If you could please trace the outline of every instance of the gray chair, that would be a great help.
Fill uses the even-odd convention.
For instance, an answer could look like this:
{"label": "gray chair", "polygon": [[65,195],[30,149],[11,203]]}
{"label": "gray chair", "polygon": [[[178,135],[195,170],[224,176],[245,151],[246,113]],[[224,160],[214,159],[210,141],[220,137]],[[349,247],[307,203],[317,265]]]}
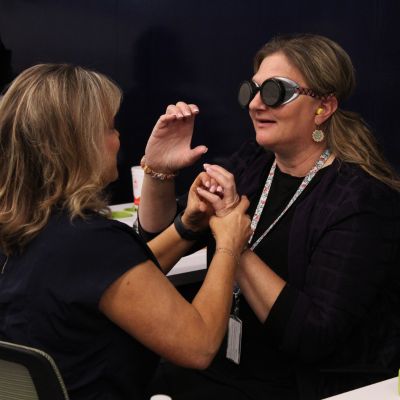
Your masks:
{"label": "gray chair", "polygon": [[8,342],[0,341],[0,400],[70,400],[61,375],[53,359],[48,354],[41,350],[34,348]]}

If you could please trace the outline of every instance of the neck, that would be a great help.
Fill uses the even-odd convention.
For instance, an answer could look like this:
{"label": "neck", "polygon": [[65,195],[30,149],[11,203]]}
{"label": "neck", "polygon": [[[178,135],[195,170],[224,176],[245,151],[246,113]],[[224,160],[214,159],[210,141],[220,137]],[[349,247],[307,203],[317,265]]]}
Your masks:
{"label": "neck", "polygon": [[[306,176],[313,167],[321,155],[324,150],[324,147],[316,147],[318,148],[313,148],[307,151],[303,151],[296,154],[281,154],[275,153],[276,161],[278,168],[283,172],[292,176],[298,177],[302,177]],[[324,166],[329,165],[333,160],[332,154],[327,161]]]}

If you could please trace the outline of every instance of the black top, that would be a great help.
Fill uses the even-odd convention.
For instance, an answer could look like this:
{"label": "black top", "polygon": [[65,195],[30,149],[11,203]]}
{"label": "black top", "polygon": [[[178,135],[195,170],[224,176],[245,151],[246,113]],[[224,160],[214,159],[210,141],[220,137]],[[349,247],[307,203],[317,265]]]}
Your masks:
{"label": "black top", "polygon": [[[286,281],[288,277],[287,258],[287,248],[290,226],[297,200],[287,211],[277,224],[258,245],[254,252],[261,257],[274,271]],[[281,172],[277,166],[266,204],[262,213],[254,235],[251,244],[255,242],[282,212],[293,196],[299,187],[304,178],[302,177],[295,177]],[[253,216],[263,189],[263,186],[252,200],[248,211],[249,215]],[[314,186],[318,181],[324,169],[318,172],[318,173],[302,193],[300,198],[303,198]]]}
{"label": "black top", "polygon": [[[234,366],[236,376],[244,381],[240,389],[258,399],[267,386],[281,386],[282,381],[275,376],[270,379],[270,371],[280,364],[287,367],[287,375],[294,367],[296,376],[295,390],[300,397],[307,399],[324,397],[392,376],[400,362],[400,274],[399,270],[400,218],[400,195],[362,170],[359,166],[335,160],[332,165],[320,171],[309,189],[296,202],[286,217],[292,215],[287,242],[287,284],[272,308],[265,324],[260,324],[250,309],[243,305],[241,309],[242,319],[247,314],[254,322],[247,325],[248,334],[243,333],[241,367]],[[234,174],[239,193],[246,194],[252,203],[257,202],[274,157],[254,142],[247,142],[225,165]],[[224,367],[228,364],[220,357],[208,372],[216,378],[215,369],[223,375],[222,381],[232,375]],[[247,363],[244,345],[253,350]],[[265,357],[269,351],[277,351],[277,357]],[[226,351],[221,348],[219,356]],[[213,246],[212,239],[209,248]]]}
{"label": "black top", "polygon": [[[246,392],[252,394],[255,398],[263,392],[268,393],[265,384],[278,385],[290,393],[290,388],[296,393],[295,370],[295,361],[284,353],[276,346],[269,346],[261,343],[272,340],[266,333],[264,326],[257,318],[243,296],[240,298],[239,317],[243,322],[241,357],[240,367],[233,363],[225,357],[226,347],[225,340],[216,358],[206,374],[238,388],[246,387]],[[288,246],[289,234],[297,202],[300,201],[310,193],[331,166],[327,166],[319,171],[298,198],[273,228],[256,247],[254,251],[271,269],[286,281],[288,281]],[[281,213],[294,195],[304,178],[292,176],[281,172],[277,166],[268,197],[251,243],[256,241]],[[256,195],[252,198],[248,211],[249,215],[253,216],[264,186],[262,186]],[[290,296],[282,295],[280,300],[282,308],[290,308]],[[264,181],[268,175],[269,170],[265,170]],[[266,364],[265,360],[274,360]],[[260,387],[257,382],[261,382]]]}
{"label": "black top", "polygon": [[46,226],[21,254],[10,257],[0,278],[0,339],[39,348],[53,356],[66,384],[71,400],[110,399],[143,399],[143,389],[157,364],[159,358],[106,318],[98,309],[99,300],[107,287],[129,269],[150,258],[157,263],[150,251],[133,230],[124,224],[93,214],[86,219],[76,218],[71,222],[66,211],[52,216]]}
{"label": "black top", "polygon": [[[240,313],[243,322],[242,358],[239,366],[225,360],[226,345],[222,345],[220,351],[211,368],[205,372],[217,380],[240,386],[240,390],[255,399],[262,398],[270,387],[282,388],[282,382],[277,375],[270,375],[277,365],[287,366],[286,374],[282,368],[284,389],[293,368],[297,379],[292,381],[295,394],[305,399],[321,398],[393,376],[400,363],[400,285],[399,255],[400,233],[400,195],[356,165],[335,160],[330,167],[324,168],[320,177],[301,199],[297,200],[287,218],[292,214],[292,221],[274,228],[282,229],[282,240],[287,237],[285,243],[273,248],[273,252],[287,248],[287,283],[271,310],[265,323],[261,325],[242,299]],[[257,202],[275,156],[252,141],[243,145],[224,166],[234,174],[238,192],[247,195],[251,202]],[[207,242],[208,250],[208,259],[212,257],[215,242],[211,236]],[[264,258],[276,269],[280,262],[267,253]],[[181,198],[178,205],[184,207],[185,199]],[[267,355],[276,352],[275,358]]]}

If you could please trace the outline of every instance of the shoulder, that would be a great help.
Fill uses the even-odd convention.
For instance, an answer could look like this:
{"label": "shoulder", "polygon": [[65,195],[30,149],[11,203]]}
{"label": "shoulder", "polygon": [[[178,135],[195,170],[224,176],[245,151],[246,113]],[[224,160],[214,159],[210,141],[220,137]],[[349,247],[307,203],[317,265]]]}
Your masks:
{"label": "shoulder", "polygon": [[[110,220],[101,215],[93,213],[83,217],[71,218],[67,212],[60,212],[52,215],[49,222],[43,231],[28,246],[23,257],[24,262],[30,263],[37,272],[38,277],[46,274],[47,278],[43,285],[53,285],[59,292],[59,296],[68,299],[72,296],[94,299],[95,305],[106,287],[131,268],[150,259],[157,264],[156,260],[148,247],[139,237],[133,229],[126,225],[117,221]],[[72,291],[68,289],[71,285],[77,288]]]}
{"label": "shoulder", "polygon": [[112,254],[121,253],[128,255],[143,254],[150,258],[150,252],[148,248],[132,228],[120,222],[109,219],[104,216],[97,213],[89,213],[83,217],[77,216],[72,218],[67,211],[62,211],[53,214],[44,230],[38,237],[38,245],[42,248],[43,244],[46,244],[46,253],[52,252],[61,255],[69,254],[65,258],[70,259],[84,257],[93,257],[97,259],[104,257],[111,257]]}
{"label": "shoulder", "polygon": [[76,216],[72,217],[67,211],[59,211],[61,212],[56,212],[51,216],[48,224],[45,229],[45,235],[53,238],[57,236],[61,237],[65,240],[76,242],[83,240],[97,240],[104,236],[107,237],[115,235],[122,236],[129,236],[134,237],[134,233],[132,229],[125,224],[107,218],[107,217],[95,212],[90,212],[83,216]]}
{"label": "shoulder", "polygon": [[317,204],[316,208],[323,211],[325,218],[332,214],[344,216],[356,213],[372,213],[383,216],[400,218],[400,193],[396,191],[369,174],[357,165],[336,160],[331,166],[329,172],[325,174],[317,188],[315,195],[312,197]]}
{"label": "shoulder", "polygon": [[332,189],[334,191],[339,195],[339,201],[346,202],[353,201],[357,201],[361,203],[372,203],[378,201],[386,201],[400,204],[400,193],[391,188],[376,178],[372,176],[365,171],[358,165],[338,161],[333,165],[332,174],[334,178]]}

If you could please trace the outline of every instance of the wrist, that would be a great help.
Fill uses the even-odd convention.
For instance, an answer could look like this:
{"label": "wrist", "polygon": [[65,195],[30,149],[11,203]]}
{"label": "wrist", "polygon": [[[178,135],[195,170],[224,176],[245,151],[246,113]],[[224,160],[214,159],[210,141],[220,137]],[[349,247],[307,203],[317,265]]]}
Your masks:
{"label": "wrist", "polygon": [[174,225],[177,232],[181,238],[187,240],[191,241],[195,241],[201,239],[207,234],[207,230],[194,230],[190,229],[190,226],[185,223],[182,219],[182,217],[184,213],[184,211],[182,211],[175,217],[174,221]]}
{"label": "wrist", "polygon": [[233,258],[237,266],[238,265],[240,264],[240,254],[237,253],[230,248],[228,247],[217,246],[215,250],[215,254],[222,253],[226,254]]}
{"label": "wrist", "polygon": [[247,244],[243,246],[239,246],[235,240],[228,240],[230,239],[224,240],[218,240],[217,238],[216,243],[216,248],[218,248],[218,247],[231,249],[238,257],[240,257],[248,251],[253,252],[248,248]]}
{"label": "wrist", "polygon": [[146,163],[146,156],[143,156],[140,162],[140,166],[141,166],[145,174],[146,174],[155,179],[163,181],[166,180],[171,180],[175,178],[177,176],[178,172],[174,172],[160,171],[154,169]]}
{"label": "wrist", "polygon": [[190,212],[185,212],[188,210],[186,209],[185,211],[181,212],[181,219],[183,224],[186,228],[199,233],[203,232],[203,233],[207,230],[209,226],[207,222],[203,218],[199,218],[199,214],[194,214],[190,215]]}

